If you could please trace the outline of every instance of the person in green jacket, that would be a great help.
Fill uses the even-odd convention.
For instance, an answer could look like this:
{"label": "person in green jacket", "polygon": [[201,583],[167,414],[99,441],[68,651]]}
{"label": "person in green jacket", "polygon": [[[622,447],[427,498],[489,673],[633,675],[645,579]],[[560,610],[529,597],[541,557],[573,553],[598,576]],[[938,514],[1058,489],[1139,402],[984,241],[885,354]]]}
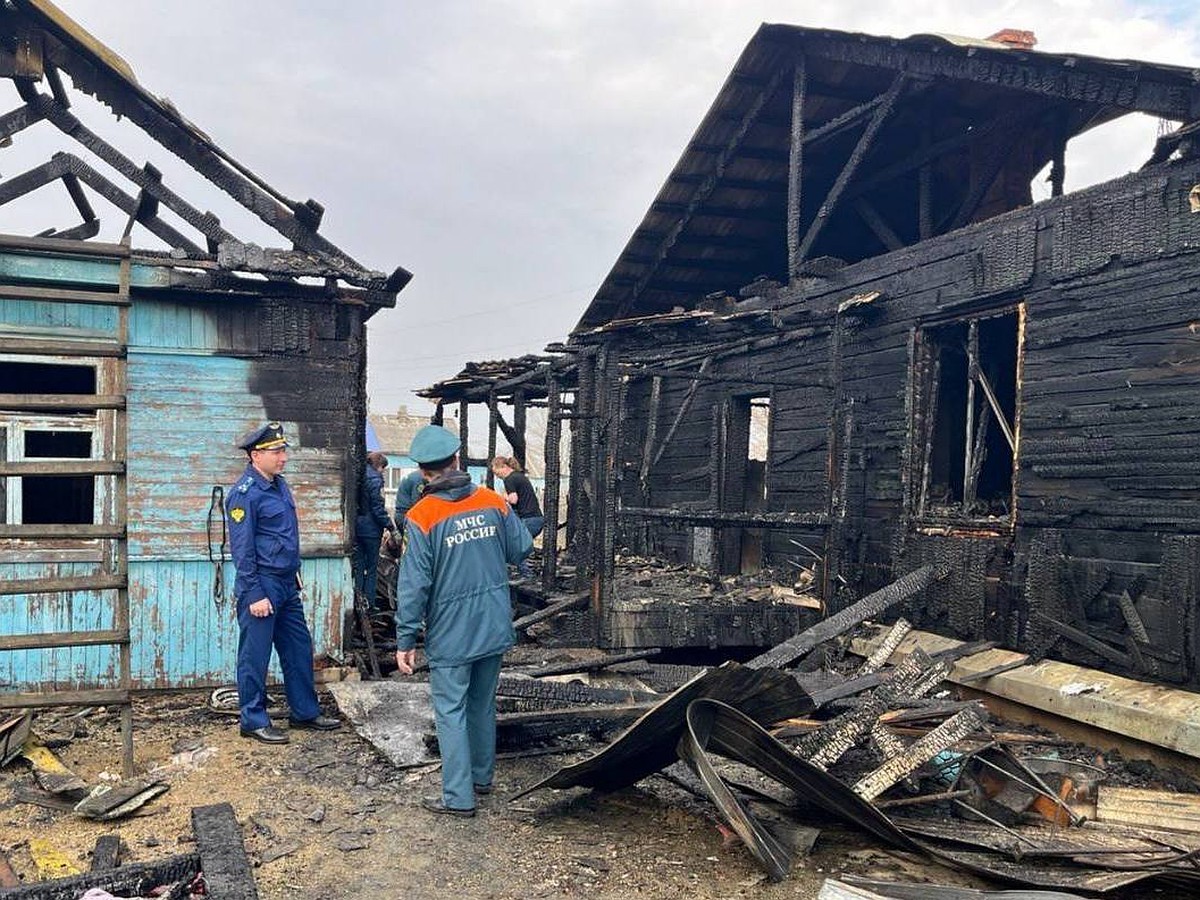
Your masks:
{"label": "person in green jacket", "polygon": [[496,692],[503,653],[515,643],[507,565],[518,565],[533,550],[529,531],[499,493],[473,484],[468,474],[458,469],[459,438],[442,426],[430,425],[418,431],[408,455],[419,465],[426,488],[406,516],[407,543],[398,574],[396,624],[398,670],[405,675],[413,673],[417,635],[424,624],[426,654],[442,767],[442,797],[424,799],[423,806],[431,811],[465,817],[475,815],[475,795],[491,792],[495,758]]}

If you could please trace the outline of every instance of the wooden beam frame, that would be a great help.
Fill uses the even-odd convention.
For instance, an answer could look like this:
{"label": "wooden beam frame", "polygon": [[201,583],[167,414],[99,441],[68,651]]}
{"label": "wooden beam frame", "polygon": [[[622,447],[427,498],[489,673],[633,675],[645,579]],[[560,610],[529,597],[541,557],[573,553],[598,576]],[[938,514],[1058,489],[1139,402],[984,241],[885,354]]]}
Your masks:
{"label": "wooden beam frame", "polygon": [[893,251],[907,245],[889,225],[873,204],[864,197],[859,197],[854,200],[852,204],[859,216],[881,242],[888,251]]}
{"label": "wooden beam frame", "polygon": [[863,159],[871,147],[882,126],[890,115],[906,82],[906,75],[900,74],[893,81],[883,96],[880,104],[874,110],[870,120],[845,165],[842,169],[809,227],[795,254],[796,265],[803,263],[840,201],[848,183],[858,169]]}

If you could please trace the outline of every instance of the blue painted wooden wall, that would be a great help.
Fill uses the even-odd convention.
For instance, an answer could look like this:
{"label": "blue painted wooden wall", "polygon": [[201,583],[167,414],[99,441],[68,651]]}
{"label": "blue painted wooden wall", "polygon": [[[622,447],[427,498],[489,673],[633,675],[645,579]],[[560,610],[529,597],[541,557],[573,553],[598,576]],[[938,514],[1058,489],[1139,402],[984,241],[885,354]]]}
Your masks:
{"label": "blue painted wooden wall", "polygon": [[[247,462],[233,442],[246,429],[271,417],[263,397],[255,392],[255,331],[263,311],[255,303],[204,300],[136,289],[162,287],[166,276],[158,267],[134,265],[128,365],[128,520],[133,679],[136,687],[177,687],[224,683],[233,679],[236,645],[231,562],[224,567],[224,603],[213,600],[214,565],[209,561],[206,522],[213,487],[233,485]],[[330,402],[313,413],[322,420],[313,428],[300,404],[295,419],[283,422],[295,442],[287,473],[299,506],[308,614],[318,654],[341,645],[341,612],[352,596],[347,546],[345,481],[357,418],[344,402]],[[25,690],[112,686],[116,675],[116,653],[109,647],[93,647],[0,653],[0,688]],[[0,632],[23,633],[106,628],[112,625],[112,591],[0,597]],[[112,308],[40,301],[0,299],[0,335],[98,339],[115,334],[117,319]],[[89,286],[115,283],[116,267],[109,261],[0,252],[0,281]],[[0,580],[96,572],[98,554],[86,541],[56,550],[29,551],[27,545],[0,542]],[[333,376],[351,378],[353,359],[325,365]],[[275,369],[307,365],[304,359],[272,358]],[[339,436],[306,446],[302,434]],[[0,413],[1,427],[16,414]],[[348,354],[363,344],[350,341]]]}

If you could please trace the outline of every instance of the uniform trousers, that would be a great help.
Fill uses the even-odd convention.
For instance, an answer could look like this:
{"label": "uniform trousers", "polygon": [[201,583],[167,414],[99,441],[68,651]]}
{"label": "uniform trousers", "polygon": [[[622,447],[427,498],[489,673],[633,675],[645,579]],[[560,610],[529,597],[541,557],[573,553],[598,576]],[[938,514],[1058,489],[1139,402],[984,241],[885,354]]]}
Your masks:
{"label": "uniform trousers", "polygon": [[496,654],[462,665],[430,668],[430,686],[442,766],[443,804],[451,809],[472,809],[475,805],[473,785],[490,786],[493,778],[496,742],[496,695],[503,654]]}
{"label": "uniform trousers", "polygon": [[321,713],[314,686],[313,645],[294,575],[274,576],[259,572],[259,580],[274,609],[273,615],[258,618],[250,614],[248,605],[263,598],[239,599],[237,608],[239,628],[237,675],[241,729],[249,731],[269,726],[271,722],[266,710],[267,702],[266,682],[272,647],[278,652],[291,718],[295,720],[313,719]]}

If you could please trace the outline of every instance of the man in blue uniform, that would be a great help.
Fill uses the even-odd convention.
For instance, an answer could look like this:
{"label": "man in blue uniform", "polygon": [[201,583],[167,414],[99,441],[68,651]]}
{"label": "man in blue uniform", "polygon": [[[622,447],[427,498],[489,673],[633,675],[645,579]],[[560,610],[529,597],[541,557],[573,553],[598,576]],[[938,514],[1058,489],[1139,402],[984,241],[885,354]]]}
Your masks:
{"label": "man in blue uniform", "polygon": [[287,443],[281,425],[274,421],[247,434],[238,445],[250,458],[241,480],[227,492],[226,506],[232,557],[236,567],[235,589],[239,629],[237,668],[241,735],[271,744],[287,743],[288,734],[273,726],[266,712],[266,680],[272,645],[278,653],[290,711],[290,726],[328,731],[340,727],[340,721],[323,715],[314,688],[313,647],[299,595],[300,555],[298,525],[294,500],[282,473],[287,461]]}
{"label": "man in blue uniform", "polygon": [[416,638],[423,622],[431,691],[442,766],[443,796],[422,801],[430,811],[467,817],[475,815],[475,795],[491,792],[495,755],[495,697],[503,653],[515,643],[506,565],[520,563],[533,549],[529,532],[502,497],[489,489],[473,485],[468,474],[458,470],[459,438],[442,426],[430,425],[417,432],[409,456],[419,464],[426,485],[421,499],[412,506],[406,519],[407,547],[400,565],[397,594],[397,662],[401,674],[413,673]]}

